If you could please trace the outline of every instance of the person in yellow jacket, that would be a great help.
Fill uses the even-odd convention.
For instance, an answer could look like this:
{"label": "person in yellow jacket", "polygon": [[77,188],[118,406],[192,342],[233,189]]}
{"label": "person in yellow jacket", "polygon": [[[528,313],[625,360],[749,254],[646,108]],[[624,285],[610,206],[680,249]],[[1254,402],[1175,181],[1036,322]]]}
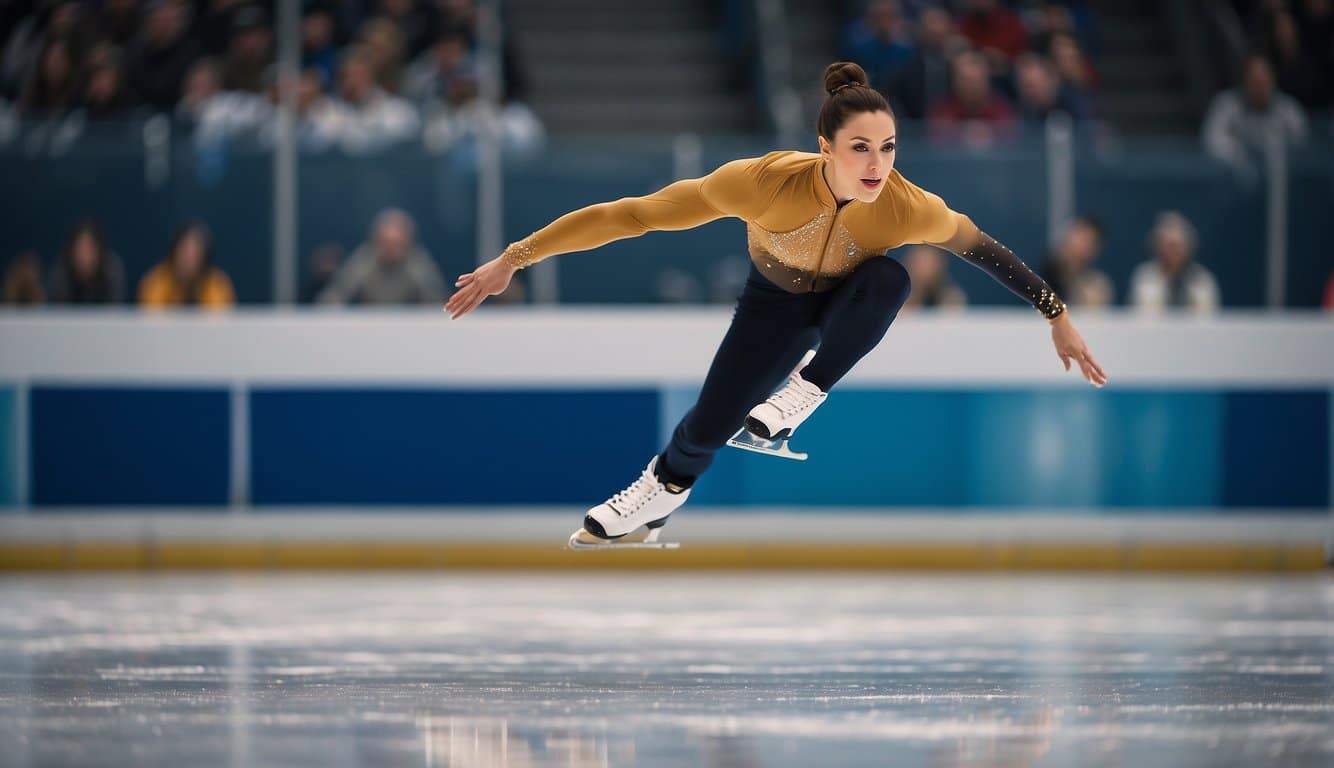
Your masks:
{"label": "person in yellow jacket", "polygon": [[191,221],[180,227],[173,237],[166,259],[148,272],[140,282],[138,290],[138,301],[141,306],[153,308],[184,306],[196,306],[210,308],[229,308],[236,303],[233,286],[227,275],[212,263],[212,245],[209,230],[201,221]]}
{"label": "person in yellow jacket", "polygon": [[817,123],[820,152],[778,151],[725,163],[704,178],[680,180],[650,195],[591,205],[564,215],[504,249],[497,258],[460,277],[444,309],[457,319],[507,287],[516,271],[554,254],[584,250],[654,230],[681,230],[728,216],[745,221],[751,269],[729,328],[710,366],[697,401],[676,427],[669,442],[630,486],[587,512],[583,527],[569,540],[572,547],[600,547],[634,532],[636,544],[649,544],[724,443],[759,449],[797,459],[804,456],[784,451],[785,439],[824,401],[831,387],[881,340],[910,292],[907,270],[885,252],[906,244],[926,243],[948,250],[982,269],[1048,319],[1056,352],[1067,371],[1074,360],[1090,383],[1101,388],[1108,378],[1071,322],[1066,305],[1049,286],[1010,251],[932,193],[919,188],[894,169],[897,123],[883,95],[870,87],[861,66],[838,61],[824,70],[825,99]]}

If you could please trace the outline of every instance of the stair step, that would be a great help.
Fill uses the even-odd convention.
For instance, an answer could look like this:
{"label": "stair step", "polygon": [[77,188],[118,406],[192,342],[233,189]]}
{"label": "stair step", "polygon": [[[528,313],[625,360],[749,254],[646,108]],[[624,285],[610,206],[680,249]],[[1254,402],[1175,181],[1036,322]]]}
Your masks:
{"label": "stair step", "polygon": [[612,36],[596,34],[577,34],[557,36],[516,36],[516,43],[528,58],[537,65],[533,69],[539,69],[570,61],[596,62],[613,68],[631,58],[652,58],[660,67],[677,66],[702,58],[718,61],[721,53],[716,35],[692,31],[684,34],[661,35],[637,33]]}
{"label": "stair step", "polygon": [[1192,115],[1191,106],[1180,98],[1172,98],[1169,92],[1105,92],[1100,94],[1097,103],[1099,112],[1105,115],[1117,115],[1125,117],[1136,116],[1175,114],[1182,115]]}
{"label": "stair step", "polygon": [[[607,0],[504,0],[506,14],[512,14],[516,19],[542,13],[571,15],[604,14],[609,13]],[[680,15],[694,17],[710,9],[710,3],[694,0],[634,0],[634,2],[621,5],[614,10],[618,13],[631,10],[636,11],[670,12]]]}
{"label": "stair step", "polygon": [[575,103],[545,104],[536,110],[551,133],[586,133],[616,131],[633,131],[649,134],[676,133],[686,131],[710,132],[747,129],[752,119],[751,110],[741,108],[733,102],[694,101],[690,103],[660,102],[616,103]]}
{"label": "stair step", "polygon": [[553,12],[547,8],[514,14],[509,26],[516,31],[525,31],[550,35],[565,35],[579,32],[605,34],[611,33],[670,34],[686,33],[698,29],[698,17],[675,9],[660,10],[635,8],[632,4],[628,9],[610,13],[604,8],[594,13],[571,13]]}
{"label": "stair step", "polygon": [[637,70],[632,77],[633,86],[627,86],[627,78],[621,74],[591,73],[571,74],[567,71],[555,72],[534,72],[533,81],[542,99],[560,99],[586,97],[608,100],[608,94],[616,93],[615,101],[621,99],[620,92],[628,87],[662,96],[688,97],[693,94],[701,96],[726,96],[731,93],[727,83],[719,80],[716,71],[711,68],[687,72],[679,68],[667,69]]}

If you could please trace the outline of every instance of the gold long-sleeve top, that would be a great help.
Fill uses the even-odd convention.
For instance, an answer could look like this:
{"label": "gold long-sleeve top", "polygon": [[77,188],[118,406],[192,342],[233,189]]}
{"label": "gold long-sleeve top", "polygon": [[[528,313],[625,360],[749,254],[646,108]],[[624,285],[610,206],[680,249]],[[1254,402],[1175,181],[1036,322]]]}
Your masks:
{"label": "gold long-sleeve top", "polygon": [[506,248],[500,257],[517,269],[525,267],[551,255],[589,249],[654,230],[666,231],[692,228],[726,216],[745,220],[749,255],[759,271],[774,283],[792,293],[827,291],[863,262],[904,244],[927,243],[946,248],[984,269],[1050,319],[1066,308],[1046,284],[1014,255],[976,228],[969,218],[950,209],[940,197],[911,183],[896,170],[886,175],[882,193],[870,204],[855,199],[839,204],[825,179],[823,155],[797,151],[775,151],[756,158],[742,158],[724,164],[705,177],[677,181],[652,194],[590,205],[568,213]]}

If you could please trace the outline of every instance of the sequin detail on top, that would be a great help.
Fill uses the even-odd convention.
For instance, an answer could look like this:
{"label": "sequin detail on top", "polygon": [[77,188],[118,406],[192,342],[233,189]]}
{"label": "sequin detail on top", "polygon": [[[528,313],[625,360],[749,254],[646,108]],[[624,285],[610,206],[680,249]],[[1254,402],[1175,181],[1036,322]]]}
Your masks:
{"label": "sequin detail on top", "polygon": [[821,269],[823,274],[835,278],[845,277],[867,260],[884,254],[884,249],[878,250],[865,249],[856,242],[851,233],[842,223],[837,223],[835,228],[828,251]]}
{"label": "sequin detail on top", "polygon": [[509,245],[502,251],[501,258],[517,271],[539,260],[533,256],[535,250],[533,234]]}
{"label": "sequin detail on top", "polygon": [[747,239],[752,250],[769,255],[787,267],[813,273],[819,264],[820,249],[824,244],[826,229],[832,214],[825,210],[800,227],[786,232],[773,232],[765,229],[752,221],[747,221]]}

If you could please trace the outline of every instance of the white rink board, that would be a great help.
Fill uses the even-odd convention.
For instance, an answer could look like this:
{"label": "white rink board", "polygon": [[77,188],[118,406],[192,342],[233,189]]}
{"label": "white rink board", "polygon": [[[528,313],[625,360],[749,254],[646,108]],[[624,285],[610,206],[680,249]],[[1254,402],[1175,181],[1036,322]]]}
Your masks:
{"label": "white rink board", "polygon": [[[433,309],[363,310],[298,310],[242,309],[226,314],[123,311],[0,311],[0,379],[12,381],[347,383],[489,387],[622,387],[701,382],[731,319],[730,305],[656,308],[483,308],[456,321]],[[1334,316],[1312,312],[1227,312],[1211,318],[1146,316],[1122,310],[1071,314],[1076,325],[1111,378],[1108,388],[1131,385],[1285,389],[1334,386]],[[975,309],[963,314],[912,314],[897,319],[885,340],[843,380],[854,386],[895,385],[958,387],[981,385],[1087,386],[1074,368],[1064,371],[1052,347],[1048,323],[1028,309]]]}

